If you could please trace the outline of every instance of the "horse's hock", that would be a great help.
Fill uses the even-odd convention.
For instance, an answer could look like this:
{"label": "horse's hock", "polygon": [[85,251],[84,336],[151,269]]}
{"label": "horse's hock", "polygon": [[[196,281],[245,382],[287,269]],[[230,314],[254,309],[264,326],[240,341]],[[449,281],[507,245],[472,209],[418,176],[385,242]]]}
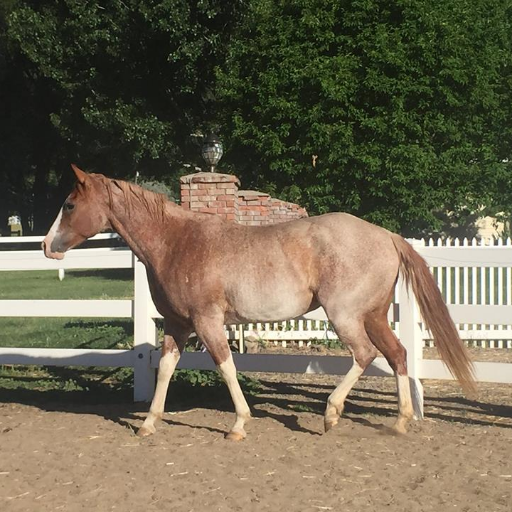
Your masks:
{"label": "horse's hock", "polygon": [[240,182],[236,176],[227,174],[204,172],[201,172],[181,177],[181,204],[183,208],[198,212],[217,214],[241,224],[250,225],[257,225],[276,224],[308,216],[307,211],[298,205],[274,198],[265,193],[251,190],[239,190]]}

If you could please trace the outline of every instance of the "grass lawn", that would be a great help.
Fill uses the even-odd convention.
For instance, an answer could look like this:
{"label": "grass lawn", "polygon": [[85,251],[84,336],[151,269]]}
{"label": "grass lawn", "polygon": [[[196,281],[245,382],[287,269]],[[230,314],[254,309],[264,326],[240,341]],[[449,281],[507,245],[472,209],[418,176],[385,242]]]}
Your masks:
{"label": "grass lawn", "polygon": [[116,299],[133,298],[133,269],[105,269],[103,270],[79,270],[67,271],[64,281],[59,281],[56,271],[9,271],[0,272],[0,300],[31,299]]}
{"label": "grass lawn", "polygon": [[[131,319],[0,317],[0,347],[98,348],[131,348],[133,341],[133,323]],[[106,269],[104,270],[85,270],[67,271],[64,281],[59,281],[56,271],[32,271],[0,272],[0,300],[35,299],[133,299],[133,269]],[[53,392],[88,391],[97,390],[106,397],[109,391],[122,391],[129,396],[132,382],[132,369],[91,368],[87,369],[48,367],[27,367],[0,365],[0,399],[17,390],[32,390]]]}
{"label": "grass lawn", "polygon": [[[69,399],[87,402],[132,400],[133,372],[132,368],[101,368],[55,367],[2,365],[0,369],[0,401],[49,400],[61,401]],[[88,348],[131,348],[133,344],[133,320],[127,319],[0,317],[0,347]],[[59,281],[56,271],[36,271],[0,272],[0,300],[43,299],[133,299],[133,269],[108,269],[97,270],[67,271],[64,281]],[[204,372],[196,370],[178,370],[175,374],[175,388],[181,388],[184,396],[189,396],[194,386],[212,388],[213,397],[222,382],[215,372]],[[249,377],[239,376],[242,386],[246,392],[253,393],[258,389],[258,383]],[[224,386],[220,386],[224,395]]]}
{"label": "grass lawn", "polygon": [[[70,348],[128,348],[133,340],[133,323],[130,319],[62,318],[0,317],[0,346]],[[64,280],[60,282],[55,271],[0,272],[0,300],[37,299],[131,299],[133,295],[133,271],[129,269],[109,269],[93,271],[89,270],[77,271],[68,271]]]}

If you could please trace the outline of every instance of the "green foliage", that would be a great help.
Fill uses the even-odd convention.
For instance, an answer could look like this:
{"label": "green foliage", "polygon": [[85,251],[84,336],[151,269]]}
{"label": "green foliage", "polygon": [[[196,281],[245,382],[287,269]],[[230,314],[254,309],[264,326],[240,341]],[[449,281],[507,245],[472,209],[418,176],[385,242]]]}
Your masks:
{"label": "green foliage", "polygon": [[336,339],[332,339],[325,337],[327,338],[319,339],[321,340],[316,339],[314,340],[316,344],[319,344],[330,350],[335,349],[341,349],[346,348],[345,344],[340,341],[341,340]]}
{"label": "green foliage", "polygon": [[[511,124],[511,3],[487,0],[423,1],[355,0],[349,3],[332,0],[273,1],[253,1],[244,26],[231,45],[226,65],[218,69],[218,94],[225,133],[230,142],[225,157],[242,176],[244,184],[282,193],[282,197],[304,204],[312,212],[347,211],[405,234],[417,234],[442,228],[441,214],[492,206],[510,182]],[[503,200],[499,206],[511,209]]]}
{"label": "green foliage", "polygon": [[315,409],[308,405],[304,404],[296,403],[298,404],[292,404],[289,406],[289,410],[290,409],[297,412],[304,412],[311,413],[315,412]]}
{"label": "green foliage", "polygon": [[[217,371],[195,370],[183,370],[179,369],[174,372],[173,379],[177,384],[181,384],[204,387],[212,387],[226,386]],[[261,385],[259,381],[238,372],[237,377],[244,392],[253,395],[258,394],[261,390]]]}
{"label": "green foliage", "polygon": [[[236,24],[243,1],[200,0],[191,2],[183,0],[86,2],[74,0],[4,1],[0,3],[0,54],[6,54],[0,73],[0,96],[10,98],[0,109],[0,117],[8,122],[0,130],[5,146],[0,142],[0,153],[9,155],[7,170],[0,170],[0,178],[5,172],[25,209],[21,214],[26,221],[34,210],[36,230],[46,228],[49,222],[48,202],[61,203],[73,179],[69,164],[75,162],[88,169],[123,178],[132,177],[138,170],[142,176],[176,175],[184,163],[199,157],[190,134],[211,123],[213,68],[223,59],[226,44]],[[4,214],[0,206],[0,224]]]}
{"label": "green foliage", "polygon": [[177,382],[183,383],[187,383],[193,385],[197,385],[205,387],[212,387],[217,386],[222,384],[222,380],[217,372],[209,371],[197,370],[191,369],[193,370],[176,370],[173,377]]}
{"label": "green foliage", "polygon": [[165,195],[169,200],[174,202],[176,201],[175,194],[168,185],[160,181],[156,180],[148,180],[137,183],[144,188],[153,192]]}
{"label": "green foliage", "polygon": [[58,108],[51,114],[50,122],[62,138],[70,140],[80,149],[87,150],[89,165],[105,165],[117,160],[135,164],[146,158],[176,162],[183,150],[181,144],[204,118],[204,112],[210,110],[208,92],[213,63],[217,62],[227,30],[226,18],[236,12],[238,2],[218,2],[211,0],[192,2],[173,0],[158,2],[121,1],[87,2],[66,0],[58,2],[53,1],[23,2],[10,13],[8,33],[38,74],[49,80],[60,96]]}
{"label": "green foliage", "polygon": [[508,0],[353,0],[345,3],[334,0],[166,0],[156,1],[0,0],[0,97],[9,99],[0,103],[0,180],[0,230],[5,228],[8,211],[19,211],[25,224],[33,215],[35,231],[45,232],[73,181],[69,162],[113,176],[132,178],[138,171],[144,179],[172,183],[188,164],[198,163],[199,149],[191,136],[219,124],[225,145],[224,168],[239,174],[245,187],[260,189],[306,206],[312,214],[341,209],[408,235],[464,231],[476,213],[501,213],[509,219],[512,211],[511,133],[512,3]]}

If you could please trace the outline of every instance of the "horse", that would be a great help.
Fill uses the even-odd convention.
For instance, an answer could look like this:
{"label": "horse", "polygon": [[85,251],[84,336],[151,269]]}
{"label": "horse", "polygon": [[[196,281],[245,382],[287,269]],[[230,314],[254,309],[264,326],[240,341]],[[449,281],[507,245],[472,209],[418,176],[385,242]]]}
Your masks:
{"label": "horse", "polygon": [[62,259],[67,251],[101,231],[114,230],[121,236],[146,268],[152,298],[164,321],[164,336],[155,393],[147,416],[138,432],[139,437],[155,433],[157,420],[162,419],[168,385],[189,336],[195,332],[211,356],[231,395],[236,413],[235,423],[226,437],[236,441],[246,438],[245,424],[252,416],[237,379],[235,367],[224,329],[225,324],[280,321],[297,317],[322,306],[339,339],[345,343],[354,358],[351,368],[328,398],[324,416],[324,428],[326,432],[338,423],[348,393],[380,351],[394,371],[398,397],[398,415],[393,427],[397,433],[405,433],[413,412],[405,349],[388,325],[387,314],[400,272],[416,296],[423,319],[444,362],[468,394],[475,390],[473,366],[426,262],[402,236],[345,213],[331,213],[267,226],[243,226],[211,214],[192,212],[132,183],[108,178],[101,174],[86,173],[72,164],[77,181],[41,245],[47,258]]}

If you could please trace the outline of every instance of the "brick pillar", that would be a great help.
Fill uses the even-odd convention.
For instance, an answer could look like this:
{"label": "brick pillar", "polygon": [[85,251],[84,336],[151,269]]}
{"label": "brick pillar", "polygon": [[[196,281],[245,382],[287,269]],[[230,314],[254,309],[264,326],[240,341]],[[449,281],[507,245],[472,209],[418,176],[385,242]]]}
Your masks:
{"label": "brick pillar", "polygon": [[233,175],[207,172],[201,172],[185,176],[180,178],[181,188],[181,206],[192,211],[199,212],[217,214],[223,216],[226,220],[238,221],[239,216],[237,202],[237,194],[240,183],[237,177]]}
{"label": "brick pillar", "polygon": [[280,223],[308,216],[307,211],[298,205],[270,197],[267,193],[248,190],[239,191],[240,182],[237,177],[233,175],[207,172],[201,172],[181,177],[181,207],[197,212],[217,214],[227,219],[241,224],[254,226]]}

